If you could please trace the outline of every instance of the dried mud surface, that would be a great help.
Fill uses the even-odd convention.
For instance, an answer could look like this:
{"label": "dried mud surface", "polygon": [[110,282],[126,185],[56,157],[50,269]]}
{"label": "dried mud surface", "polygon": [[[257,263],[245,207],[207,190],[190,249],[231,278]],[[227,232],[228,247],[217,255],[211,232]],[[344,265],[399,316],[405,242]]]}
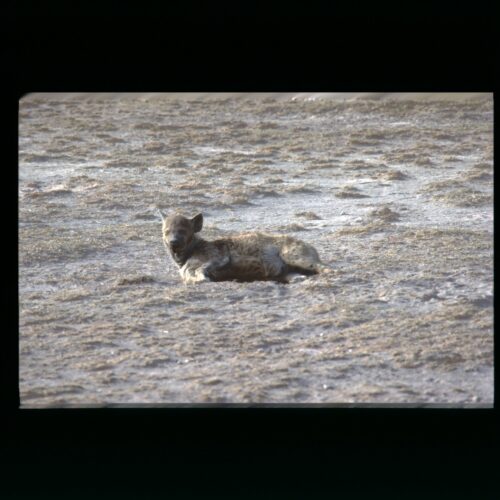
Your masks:
{"label": "dried mud surface", "polygon": [[[235,98],[164,99],[60,100],[46,96],[21,100],[19,116],[19,224],[20,390],[22,407],[154,403],[335,403],[491,405],[493,401],[493,109],[492,96],[468,102],[391,100],[337,101]],[[193,215],[200,210],[205,215],[204,237],[211,238],[241,231],[260,230],[293,235],[313,244],[334,273],[299,280],[287,285],[266,282],[184,285],[162,245],[157,208]]]}

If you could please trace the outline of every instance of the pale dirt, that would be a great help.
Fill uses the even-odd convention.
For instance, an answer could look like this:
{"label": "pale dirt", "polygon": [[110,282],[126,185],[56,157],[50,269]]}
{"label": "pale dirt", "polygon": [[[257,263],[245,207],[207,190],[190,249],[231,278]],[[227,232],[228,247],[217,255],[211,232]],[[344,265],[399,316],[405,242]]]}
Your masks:
{"label": "pale dirt", "polygon": [[[46,406],[156,403],[335,403],[491,405],[493,401],[493,108],[492,95],[454,96],[328,95],[152,95],[31,95],[20,101],[19,180],[20,393],[22,406]],[[204,237],[211,238],[240,231],[260,230],[292,235],[312,244],[335,272],[284,285],[266,282],[182,284],[176,268],[164,250],[157,208],[192,215],[201,210],[205,217]]]}

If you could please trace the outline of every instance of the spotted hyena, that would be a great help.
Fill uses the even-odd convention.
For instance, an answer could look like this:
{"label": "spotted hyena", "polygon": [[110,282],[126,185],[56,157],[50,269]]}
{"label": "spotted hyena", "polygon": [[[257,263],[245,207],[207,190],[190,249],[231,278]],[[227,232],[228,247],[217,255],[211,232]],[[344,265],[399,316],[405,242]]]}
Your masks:
{"label": "spotted hyena", "polygon": [[205,281],[227,281],[232,280],[243,281],[270,280],[287,283],[291,274],[312,275],[329,269],[320,260],[317,251],[310,245],[291,237],[265,234],[257,232],[245,233],[212,241],[206,241],[198,235],[203,225],[203,217],[201,213],[189,219],[177,213],[167,217],[160,211],[162,220],[163,243],[180,269],[181,277],[185,283],[195,283]]}

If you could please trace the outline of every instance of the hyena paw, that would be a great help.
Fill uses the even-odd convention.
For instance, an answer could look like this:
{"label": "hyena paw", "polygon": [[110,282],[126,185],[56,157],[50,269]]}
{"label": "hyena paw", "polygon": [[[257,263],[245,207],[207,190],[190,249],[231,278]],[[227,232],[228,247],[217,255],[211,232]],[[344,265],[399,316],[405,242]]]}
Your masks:
{"label": "hyena paw", "polygon": [[195,274],[195,278],[196,282],[198,282],[211,281],[212,279],[210,276],[210,271],[206,269],[201,268],[197,270]]}

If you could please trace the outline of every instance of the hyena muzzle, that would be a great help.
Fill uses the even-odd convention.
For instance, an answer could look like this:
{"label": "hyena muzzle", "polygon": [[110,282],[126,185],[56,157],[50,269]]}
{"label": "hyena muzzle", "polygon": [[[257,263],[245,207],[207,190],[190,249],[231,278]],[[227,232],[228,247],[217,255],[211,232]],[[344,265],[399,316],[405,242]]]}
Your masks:
{"label": "hyena muzzle", "polygon": [[198,235],[203,225],[203,217],[201,213],[191,218],[176,214],[167,217],[160,211],[162,221],[163,243],[180,269],[181,277],[185,283],[195,283],[203,281],[244,281],[271,280],[287,284],[291,274],[312,275],[330,269],[320,261],[317,251],[309,244],[288,236],[271,235],[257,232],[245,233],[212,241],[206,241]]}

